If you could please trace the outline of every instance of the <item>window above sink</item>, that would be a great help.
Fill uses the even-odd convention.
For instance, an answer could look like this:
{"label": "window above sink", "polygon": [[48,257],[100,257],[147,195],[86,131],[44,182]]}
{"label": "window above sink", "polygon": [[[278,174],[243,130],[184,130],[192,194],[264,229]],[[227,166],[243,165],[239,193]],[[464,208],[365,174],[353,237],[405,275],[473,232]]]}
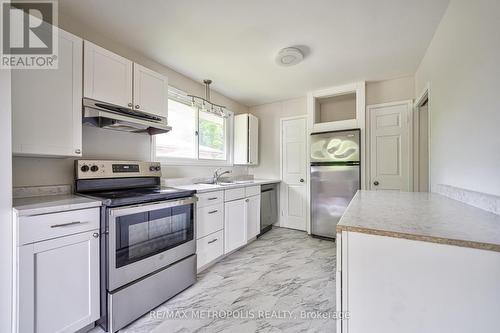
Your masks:
{"label": "window above sink", "polygon": [[154,160],[159,161],[165,164],[176,165],[232,166],[233,160],[232,156],[233,128],[233,112],[227,111],[228,116],[224,117],[205,111],[198,106],[194,105],[185,92],[169,87],[169,104],[168,121],[173,130],[168,133],[158,135],[153,138],[152,153]]}

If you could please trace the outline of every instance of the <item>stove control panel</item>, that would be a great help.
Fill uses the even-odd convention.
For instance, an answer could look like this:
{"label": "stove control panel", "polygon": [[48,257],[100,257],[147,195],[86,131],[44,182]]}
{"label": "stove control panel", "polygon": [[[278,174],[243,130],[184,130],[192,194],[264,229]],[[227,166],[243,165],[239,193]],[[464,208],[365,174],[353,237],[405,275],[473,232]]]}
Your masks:
{"label": "stove control panel", "polygon": [[159,162],[126,161],[89,160],[75,160],[75,175],[76,179],[114,178],[131,177],[161,177],[161,166]]}

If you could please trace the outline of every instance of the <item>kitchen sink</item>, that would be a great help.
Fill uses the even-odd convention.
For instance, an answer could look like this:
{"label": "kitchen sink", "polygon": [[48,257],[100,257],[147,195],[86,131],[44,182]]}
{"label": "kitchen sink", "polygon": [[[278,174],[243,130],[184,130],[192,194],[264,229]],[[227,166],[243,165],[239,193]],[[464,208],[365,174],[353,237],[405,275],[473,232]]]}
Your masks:
{"label": "kitchen sink", "polygon": [[202,182],[196,184],[206,185],[223,186],[227,186],[243,184],[249,184],[255,182],[252,180],[244,180],[240,181],[224,181],[215,183],[213,182]]}

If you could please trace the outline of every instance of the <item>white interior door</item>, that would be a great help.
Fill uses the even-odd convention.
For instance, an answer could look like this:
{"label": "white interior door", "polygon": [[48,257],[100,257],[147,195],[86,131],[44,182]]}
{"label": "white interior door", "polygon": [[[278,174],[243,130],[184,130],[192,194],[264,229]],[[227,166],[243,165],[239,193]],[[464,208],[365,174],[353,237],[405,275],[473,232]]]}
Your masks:
{"label": "white interior door", "polygon": [[405,101],[372,106],[368,107],[370,123],[370,189],[375,190],[395,190],[408,191],[412,190],[411,181],[411,132],[411,101]]}
{"label": "white interior door", "polygon": [[306,231],[307,217],[307,167],[306,132],[307,130],[305,117],[289,119],[283,119],[281,123],[282,161],[281,160],[282,174],[281,198],[282,206],[282,226]]}

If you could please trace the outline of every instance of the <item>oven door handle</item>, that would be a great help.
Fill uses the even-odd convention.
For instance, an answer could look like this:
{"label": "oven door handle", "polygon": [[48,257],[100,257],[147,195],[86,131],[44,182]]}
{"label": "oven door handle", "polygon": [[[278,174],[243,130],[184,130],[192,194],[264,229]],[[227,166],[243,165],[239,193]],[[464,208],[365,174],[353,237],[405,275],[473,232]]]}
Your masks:
{"label": "oven door handle", "polygon": [[186,205],[193,204],[198,200],[195,196],[191,197],[167,201],[148,203],[117,208],[111,208],[109,214],[112,216],[120,216],[138,213],[174,207]]}

